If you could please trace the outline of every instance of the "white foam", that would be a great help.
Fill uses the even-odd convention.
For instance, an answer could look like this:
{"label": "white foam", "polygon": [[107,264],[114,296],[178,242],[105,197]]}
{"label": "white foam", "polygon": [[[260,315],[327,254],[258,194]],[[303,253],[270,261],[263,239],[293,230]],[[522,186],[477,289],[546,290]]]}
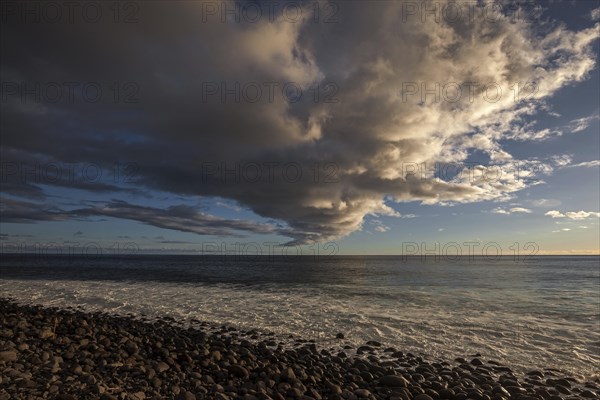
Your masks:
{"label": "white foam", "polygon": [[443,358],[452,358],[476,353],[518,369],[558,368],[580,379],[593,379],[600,376],[597,367],[600,363],[600,335],[597,330],[598,318],[593,316],[581,322],[567,321],[558,316],[552,317],[510,311],[506,308],[481,307],[479,311],[469,310],[470,303],[484,301],[469,293],[454,293],[449,298],[404,289],[401,301],[395,296],[371,298],[361,293],[350,296],[341,295],[347,288],[330,288],[300,286],[283,289],[272,286],[215,285],[144,282],[7,280],[0,280],[0,291],[4,297],[11,297],[21,302],[38,303],[48,306],[69,307],[79,306],[86,310],[96,310],[122,314],[129,313],[153,317],[170,316],[179,320],[195,319],[249,329],[254,328],[324,341],[333,338],[337,332],[343,332],[350,343],[361,344],[368,340],[377,340],[403,351]]}

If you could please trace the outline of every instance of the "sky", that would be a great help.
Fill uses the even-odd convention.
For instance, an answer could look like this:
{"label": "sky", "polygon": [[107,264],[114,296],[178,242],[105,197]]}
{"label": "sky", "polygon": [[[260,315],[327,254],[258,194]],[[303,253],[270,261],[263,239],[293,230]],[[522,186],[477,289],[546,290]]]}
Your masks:
{"label": "sky", "polygon": [[2,2],[0,50],[0,243],[4,252],[286,254],[417,254],[428,253],[472,255],[595,254],[600,253],[600,78],[598,64],[600,25],[600,1],[495,2],[347,1],[201,1],[159,2]]}

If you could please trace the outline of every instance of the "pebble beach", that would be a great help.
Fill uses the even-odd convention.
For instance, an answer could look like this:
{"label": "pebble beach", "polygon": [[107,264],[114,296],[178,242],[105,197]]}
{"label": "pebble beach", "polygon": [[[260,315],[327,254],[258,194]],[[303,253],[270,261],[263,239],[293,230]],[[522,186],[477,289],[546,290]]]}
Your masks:
{"label": "pebble beach", "polygon": [[216,326],[200,321],[193,327],[186,327],[171,318],[148,319],[22,304],[9,299],[0,299],[0,399],[124,399],[221,399],[401,399],[412,400],[451,399],[499,400],[508,399],[561,399],[600,398],[600,381],[580,382],[551,368],[529,371],[523,374],[513,372],[510,367],[474,354],[452,360],[425,359],[375,341],[369,341],[358,347],[345,344],[344,332],[332,332],[332,346],[322,348],[306,338],[280,337],[272,333],[255,330],[240,330],[227,326]]}

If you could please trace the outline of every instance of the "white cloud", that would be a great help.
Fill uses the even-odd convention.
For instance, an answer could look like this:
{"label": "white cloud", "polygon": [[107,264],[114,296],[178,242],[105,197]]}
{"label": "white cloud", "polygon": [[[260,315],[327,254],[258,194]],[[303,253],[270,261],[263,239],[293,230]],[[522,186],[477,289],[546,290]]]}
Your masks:
{"label": "white cloud", "polygon": [[580,220],[592,217],[600,218],[600,212],[585,212],[587,211],[567,212],[563,213],[556,210],[552,210],[545,213],[546,216],[550,216],[552,218],[566,218],[574,220]]}
{"label": "white cloud", "polygon": [[574,168],[578,167],[587,168],[592,168],[599,167],[600,165],[600,160],[593,160],[589,161],[581,162],[580,163],[568,165],[563,168]]}
{"label": "white cloud", "polygon": [[378,232],[383,233],[388,231],[391,229],[390,227],[385,225],[381,220],[380,220],[375,219],[370,221],[373,226],[374,224],[374,228],[373,229]]}
{"label": "white cloud", "polygon": [[572,160],[572,155],[566,154],[562,154],[564,155],[557,155],[552,157],[552,159],[554,163],[557,167],[563,167],[568,165],[571,164]]}
{"label": "white cloud", "polygon": [[552,207],[560,205],[562,203],[560,200],[554,199],[546,199],[542,198],[540,199],[534,200],[533,199],[532,204],[537,207]]}
{"label": "white cloud", "polygon": [[571,133],[575,133],[580,132],[588,128],[590,124],[594,121],[598,120],[600,117],[598,113],[585,117],[584,117],[570,121],[568,127],[571,131]]}
{"label": "white cloud", "polygon": [[592,20],[595,21],[600,20],[600,7],[599,7],[592,10],[591,11],[590,15]]}
{"label": "white cloud", "polygon": [[413,214],[403,214],[399,217],[402,218],[410,219],[418,217],[417,215]]}
{"label": "white cloud", "polygon": [[571,229],[569,228],[564,228],[562,229],[550,231],[553,233],[558,233],[571,231]]}
{"label": "white cloud", "polygon": [[565,215],[556,210],[552,210],[547,212],[544,214],[553,218],[564,218],[565,216]]}
{"label": "white cloud", "polygon": [[512,213],[531,213],[531,210],[529,209],[524,208],[520,207],[514,207],[510,209],[511,214]]}
{"label": "white cloud", "polygon": [[531,210],[526,208],[520,207],[513,207],[507,210],[500,207],[498,207],[490,211],[493,212],[491,213],[509,215],[515,213],[531,213]]}
{"label": "white cloud", "polygon": [[243,211],[241,210],[243,209],[239,206],[233,203],[219,201],[215,203],[217,204],[216,205],[221,207],[233,210],[237,212]]}

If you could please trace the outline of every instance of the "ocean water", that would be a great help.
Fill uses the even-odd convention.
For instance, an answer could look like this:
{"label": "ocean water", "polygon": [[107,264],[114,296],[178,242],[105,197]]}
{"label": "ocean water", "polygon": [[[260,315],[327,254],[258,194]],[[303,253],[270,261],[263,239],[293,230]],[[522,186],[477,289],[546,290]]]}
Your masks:
{"label": "ocean water", "polygon": [[560,257],[549,256],[517,261],[510,257],[493,260],[473,258],[454,260],[414,257],[354,256],[316,257],[165,256],[97,257],[3,255],[0,264],[0,295],[24,302],[148,316],[169,316],[183,321],[195,319],[242,328],[256,328],[285,335],[292,334],[332,345],[336,333],[343,332],[346,337],[345,343],[361,344],[368,340],[377,340],[406,352],[447,359],[480,353],[484,359],[493,359],[520,370],[555,368],[583,380],[600,378],[600,260],[598,256]]}

